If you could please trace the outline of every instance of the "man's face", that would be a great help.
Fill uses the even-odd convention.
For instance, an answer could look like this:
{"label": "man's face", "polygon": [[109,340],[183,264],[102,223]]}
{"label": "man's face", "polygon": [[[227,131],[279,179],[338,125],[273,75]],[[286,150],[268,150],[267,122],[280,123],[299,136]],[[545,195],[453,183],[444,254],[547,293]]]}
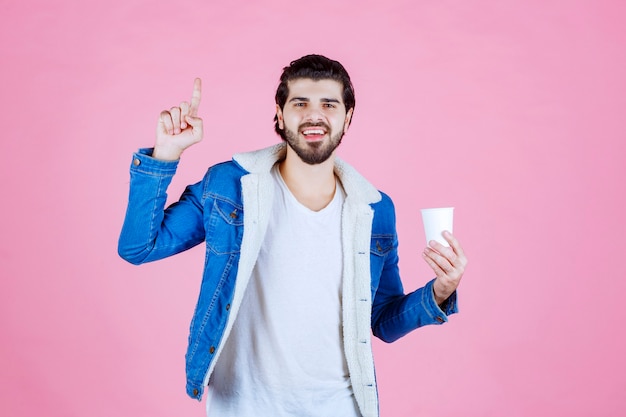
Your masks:
{"label": "man's face", "polygon": [[300,158],[304,162],[308,164],[320,164],[329,158],[340,143],[344,133],[349,124],[352,113],[352,108],[347,114],[342,97],[343,86],[340,82],[329,79],[315,81],[311,79],[303,78],[288,82],[289,94],[282,110],[277,104],[277,115],[279,127],[284,131],[285,140]]}

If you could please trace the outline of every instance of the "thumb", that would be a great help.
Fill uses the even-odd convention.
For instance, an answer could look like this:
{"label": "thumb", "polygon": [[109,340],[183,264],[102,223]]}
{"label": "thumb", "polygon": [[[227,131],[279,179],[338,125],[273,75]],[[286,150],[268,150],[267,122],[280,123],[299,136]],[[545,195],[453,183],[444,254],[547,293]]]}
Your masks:
{"label": "thumb", "polygon": [[187,115],[185,118],[185,120],[189,126],[191,126],[192,130],[192,134],[200,140],[202,138],[203,134],[203,123],[201,118],[195,117],[194,117]]}
{"label": "thumb", "polygon": [[195,117],[187,115],[185,118],[185,121],[194,128],[198,127],[199,129],[202,125],[202,119],[198,117]]}

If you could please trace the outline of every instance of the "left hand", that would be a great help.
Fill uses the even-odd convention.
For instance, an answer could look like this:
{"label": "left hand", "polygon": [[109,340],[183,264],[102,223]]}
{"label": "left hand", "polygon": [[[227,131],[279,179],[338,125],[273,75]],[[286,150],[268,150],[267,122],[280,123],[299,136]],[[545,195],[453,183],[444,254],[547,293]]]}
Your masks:
{"label": "left hand", "polygon": [[432,268],[436,275],[436,278],[433,287],[435,299],[438,305],[442,304],[457,288],[467,265],[467,259],[461,246],[456,238],[450,232],[446,231],[442,234],[451,247],[447,247],[433,240],[429,242],[429,246],[425,249],[422,255],[427,264]]}

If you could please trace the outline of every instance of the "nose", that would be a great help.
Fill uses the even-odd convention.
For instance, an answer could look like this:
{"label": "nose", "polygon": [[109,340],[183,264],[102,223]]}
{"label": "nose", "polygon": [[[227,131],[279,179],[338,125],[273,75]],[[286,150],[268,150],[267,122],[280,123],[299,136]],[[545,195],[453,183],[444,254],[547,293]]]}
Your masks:
{"label": "nose", "polygon": [[318,122],[323,120],[323,116],[322,112],[320,108],[315,106],[309,106],[308,111],[305,116],[305,121],[310,122]]}

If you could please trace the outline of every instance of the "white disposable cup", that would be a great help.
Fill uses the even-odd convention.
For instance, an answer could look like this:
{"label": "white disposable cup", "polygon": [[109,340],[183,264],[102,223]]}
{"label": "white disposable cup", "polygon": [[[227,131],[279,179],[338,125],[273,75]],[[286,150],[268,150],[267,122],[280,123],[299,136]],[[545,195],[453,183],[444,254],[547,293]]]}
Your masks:
{"label": "white disposable cup", "polygon": [[454,207],[449,207],[445,208],[430,208],[421,210],[427,246],[431,240],[435,240],[445,246],[449,247],[448,242],[443,237],[442,233],[446,230],[452,233],[453,231],[453,213]]}

